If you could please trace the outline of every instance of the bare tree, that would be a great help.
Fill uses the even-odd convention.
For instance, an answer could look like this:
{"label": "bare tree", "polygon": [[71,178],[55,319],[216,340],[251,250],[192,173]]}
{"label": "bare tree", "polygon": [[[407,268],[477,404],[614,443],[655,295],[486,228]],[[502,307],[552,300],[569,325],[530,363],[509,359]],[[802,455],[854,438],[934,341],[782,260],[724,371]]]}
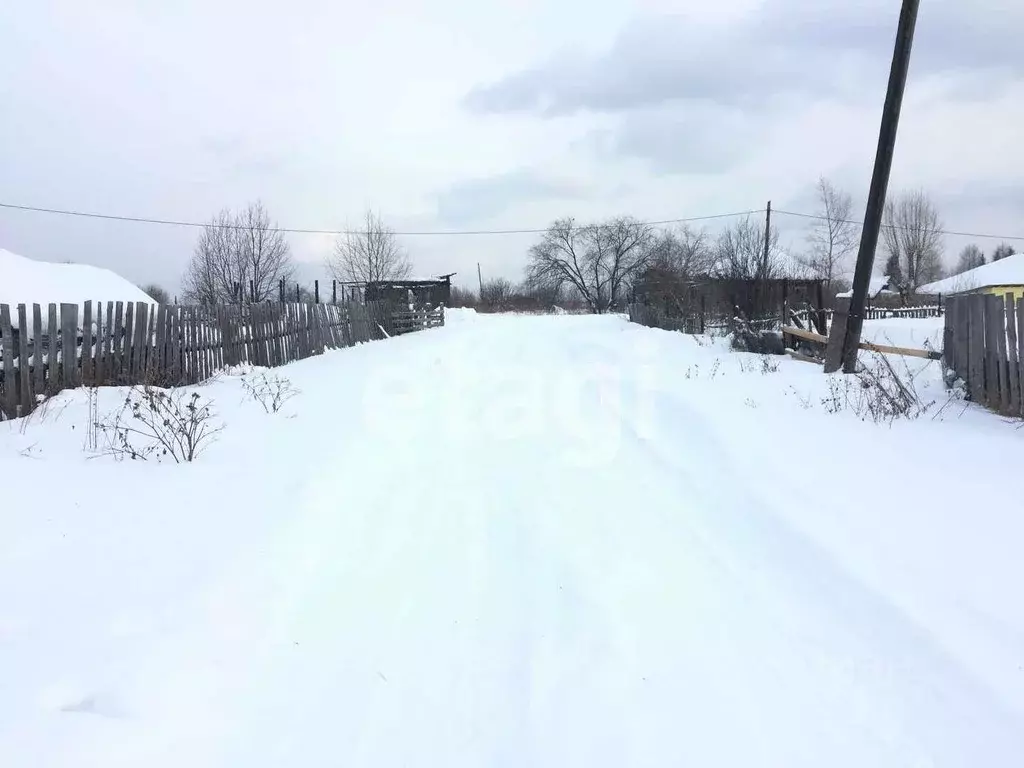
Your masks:
{"label": "bare tree", "polygon": [[211,219],[200,236],[183,279],[183,296],[186,301],[203,304],[242,303],[247,300],[262,301],[275,296],[279,279],[289,280],[293,272],[290,250],[282,232],[271,226],[266,212],[261,203],[255,202],[235,216],[229,209],[224,209]]}
{"label": "bare tree", "polygon": [[480,294],[480,303],[481,307],[491,309],[503,309],[509,304],[515,293],[513,285],[510,280],[503,278],[495,278],[482,283]]}
{"label": "bare tree", "polygon": [[992,261],[997,261],[1010,256],[1015,255],[1016,251],[1012,245],[1006,243],[1002,243],[993,251]]}
{"label": "bare tree", "polygon": [[942,224],[936,208],[923,191],[914,191],[897,197],[886,202],[883,217],[882,233],[884,246],[890,258],[894,257],[900,264],[905,288],[912,293],[920,286],[942,278]]}
{"label": "bare tree", "polygon": [[852,207],[852,197],[834,186],[830,181],[822,177],[818,180],[817,191],[819,206],[818,213],[819,219],[808,236],[809,252],[799,259],[812,278],[824,281],[827,290],[831,292],[837,279],[842,279],[847,274],[850,256],[857,249],[859,238],[859,226],[851,221]]}
{"label": "bare tree", "polygon": [[953,274],[960,274],[985,264],[985,258],[983,253],[977,245],[973,244],[969,244],[963,248],[959,256],[958,261],[953,271]]}
{"label": "bare tree", "polygon": [[765,225],[746,216],[721,232],[715,244],[715,271],[717,277],[765,280],[781,277],[784,271],[777,227],[772,227],[769,233],[767,253],[765,247]]}
{"label": "bare tree", "polygon": [[294,272],[289,246],[282,232],[270,223],[269,216],[261,201],[249,205],[236,218],[237,233],[238,259],[242,264],[244,273],[243,292],[248,287],[250,300],[256,302],[266,301],[276,296],[280,279],[289,282]]}
{"label": "bare tree", "polygon": [[578,226],[572,218],[561,219],[552,224],[538,243],[530,248],[526,278],[530,285],[566,288],[578,294],[592,312],[601,313],[618,305],[625,287],[648,262],[654,233],[649,225],[628,216],[589,226]]}
{"label": "bare tree", "polygon": [[346,281],[365,282],[404,279],[411,273],[411,263],[398,241],[394,232],[385,225],[382,219],[371,211],[367,211],[362,230],[343,235],[336,241],[333,254],[327,261],[328,268],[335,279]]}
{"label": "bare tree", "polygon": [[171,302],[171,298],[168,292],[160,286],[154,283],[146,284],[139,288],[150,297],[155,303],[168,306]]}

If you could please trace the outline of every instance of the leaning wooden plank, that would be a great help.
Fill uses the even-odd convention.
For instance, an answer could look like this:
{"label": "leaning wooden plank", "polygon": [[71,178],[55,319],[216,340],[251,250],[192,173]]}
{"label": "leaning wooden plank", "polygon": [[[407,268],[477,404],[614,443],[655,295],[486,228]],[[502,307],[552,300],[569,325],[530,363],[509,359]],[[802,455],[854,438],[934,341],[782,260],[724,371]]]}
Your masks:
{"label": "leaning wooden plank", "polygon": [[57,394],[61,389],[58,364],[59,360],[59,355],[57,350],[59,333],[57,305],[49,302],[48,307],[47,346],[47,395]]}
{"label": "leaning wooden plank", "polygon": [[64,387],[73,388],[78,385],[77,370],[77,334],[78,304],[62,303],[60,308],[61,320],[61,380]]}
{"label": "leaning wooden plank", "polygon": [[88,300],[83,303],[82,332],[81,371],[81,382],[86,387],[95,385],[94,372],[93,333],[92,301]]}
{"label": "leaning wooden plank", "polygon": [[28,415],[34,408],[35,400],[31,384],[31,373],[28,352],[28,341],[29,329],[27,308],[25,304],[19,304],[17,309],[19,326],[18,341],[19,379],[20,398],[23,416]]}
{"label": "leaning wooden plank", "polygon": [[43,339],[41,306],[37,302],[33,306],[33,388],[36,396],[46,394],[45,381],[45,373],[43,353]]}
{"label": "leaning wooden plank", "polygon": [[1009,404],[1008,413],[1015,416],[1021,414],[1021,390],[1016,312],[1016,303],[1012,293],[1006,295],[1005,304],[1006,320],[1007,354],[1008,358],[1007,367],[1009,391]]}
{"label": "leaning wooden plank", "polygon": [[15,348],[10,309],[8,304],[0,304],[0,342],[2,342],[3,364],[3,380],[0,384],[0,410],[5,418],[14,418],[17,414],[17,395],[15,385],[15,377],[14,360]]}
{"label": "leaning wooden plank", "polygon": [[175,306],[168,308],[168,336],[167,347],[168,361],[167,365],[168,379],[165,386],[176,386],[180,384],[181,380],[180,341],[180,326],[179,319],[180,307]]}

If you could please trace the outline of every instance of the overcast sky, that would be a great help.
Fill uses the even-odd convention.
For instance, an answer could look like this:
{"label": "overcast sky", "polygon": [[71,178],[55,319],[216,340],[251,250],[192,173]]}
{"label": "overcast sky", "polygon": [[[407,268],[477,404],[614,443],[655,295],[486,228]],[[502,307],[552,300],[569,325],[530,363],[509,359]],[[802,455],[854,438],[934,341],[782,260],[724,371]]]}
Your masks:
{"label": "overcast sky", "polygon": [[[770,198],[776,207],[814,212],[813,185],[820,174],[852,192],[862,215],[899,8],[899,0],[789,0],[693,2],[594,0],[379,0],[373,4],[325,0],[178,0],[171,2],[12,0],[0,8],[0,202],[136,216],[204,221],[219,209],[261,198],[282,227],[343,229],[373,206],[398,231],[536,228],[567,214],[587,221],[619,213],[657,220],[759,208]],[[922,186],[934,195],[948,229],[1024,235],[1024,58],[1019,54],[1024,6],[1004,0],[924,0],[920,15],[890,190]],[[0,247],[40,260],[70,260],[113,268],[135,282],[156,281],[175,291],[198,231],[0,210]],[[531,236],[404,237],[419,274],[458,271],[460,281],[475,281],[478,260],[486,275],[519,279]],[[331,249],[332,237],[294,235],[289,239],[296,258],[318,264]],[[800,249],[806,222],[778,216],[784,244]],[[950,237],[951,253],[964,242]],[[997,242],[978,241],[988,253]]]}

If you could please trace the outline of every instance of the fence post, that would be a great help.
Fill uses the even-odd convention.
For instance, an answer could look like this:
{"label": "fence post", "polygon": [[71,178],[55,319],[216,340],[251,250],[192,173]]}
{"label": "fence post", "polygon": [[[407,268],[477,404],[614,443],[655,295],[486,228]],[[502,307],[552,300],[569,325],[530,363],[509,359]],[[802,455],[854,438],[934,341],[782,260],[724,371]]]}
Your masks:
{"label": "fence post", "polygon": [[337,304],[337,281],[335,278],[332,282],[332,304]]}
{"label": "fence post", "polygon": [[319,287],[319,279],[314,280],[314,304],[320,304]]}

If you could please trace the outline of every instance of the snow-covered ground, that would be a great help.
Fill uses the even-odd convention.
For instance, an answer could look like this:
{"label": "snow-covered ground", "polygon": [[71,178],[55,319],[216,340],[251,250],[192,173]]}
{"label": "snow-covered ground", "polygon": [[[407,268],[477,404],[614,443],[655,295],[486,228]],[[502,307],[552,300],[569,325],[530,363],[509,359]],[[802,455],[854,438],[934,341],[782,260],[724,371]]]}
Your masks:
{"label": "snow-covered ground", "polygon": [[[88,400],[82,392],[64,393],[28,423],[0,423],[0,764],[7,766],[670,766],[1017,766],[1024,751],[1024,560],[1019,482],[1024,433],[983,410],[947,401],[935,363],[918,371],[918,389],[938,403],[922,418],[880,426],[829,405],[837,383],[811,364],[726,352],[722,343],[634,326],[617,317],[482,316],[452,311],[445,328],[325,354],[278,370],[302,391],[275,415],[246,400],[237,374],[197,388],[214,401],[227,428],[194,465],[118,462],[84,455]],[[99,412],[115,409],[124,392],[102,390]]]}

